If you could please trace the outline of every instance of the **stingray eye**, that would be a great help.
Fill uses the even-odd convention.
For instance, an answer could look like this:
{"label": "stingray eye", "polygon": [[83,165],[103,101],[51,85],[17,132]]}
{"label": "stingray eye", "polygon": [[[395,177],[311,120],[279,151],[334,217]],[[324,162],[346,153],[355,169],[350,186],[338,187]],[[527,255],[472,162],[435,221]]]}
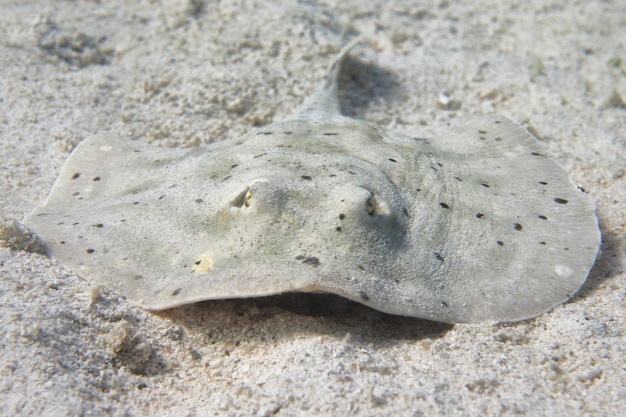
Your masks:
{"label": "stingray eye", "polygon": [[251,201],[253,197],[253,193],[249,190],[248,190],[245,196],[244,204],[246,207],[250,207]]}
{"label": "stingray eye", "polygon": [[249,188],[247,188],[244,190],[235,197],[231,202],[231,206],[241,208],[245,205],[245,207],[249,207],[252,197],[252,193]]}
{"label": "stingray eye", "polygon": [[367,200],[366,208],[368,215],[372,216],[375,214],[376,208],[376,201],[373,195]]}

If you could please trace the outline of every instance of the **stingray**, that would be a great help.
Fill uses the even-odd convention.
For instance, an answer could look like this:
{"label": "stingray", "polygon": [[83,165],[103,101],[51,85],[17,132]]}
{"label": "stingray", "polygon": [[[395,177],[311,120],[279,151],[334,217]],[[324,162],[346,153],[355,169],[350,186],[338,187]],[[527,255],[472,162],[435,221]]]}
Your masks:
{"label": "stingray", "polygon": [[264,296],[288,292],[317,292],[337,294],[387,313],[446,322],[508,322],[534,317],[568,300],[582,286],[597,255],[601,236],[591,199],[571,182],[568,175],[546,152],[532,134],[505,115],[491,115],[472,117],[463,126],[440,138],[415,138],[342,115],[337,92],[340,67],[351,45],[339,52],[320,88],[289,118],[255,130],[241,137],[190,149],[166,149],[103,135],[86,138],[72,151],[43,206],[35,209],[23,221],[43,239],[50,255],[96,284],[113,287],[142,309],[160,310],[205,300]]}

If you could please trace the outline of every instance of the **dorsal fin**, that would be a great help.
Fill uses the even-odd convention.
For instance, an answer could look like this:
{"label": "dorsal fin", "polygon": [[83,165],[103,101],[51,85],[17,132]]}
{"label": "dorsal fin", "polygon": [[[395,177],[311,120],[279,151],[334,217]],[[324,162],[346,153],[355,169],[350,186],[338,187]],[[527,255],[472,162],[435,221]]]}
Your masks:
{"label": "dorsal fin", "polygon": [[341,111],[338,93],[338,80],[341,67],[348,53],[354,46],[362,41],[363,37],[359,36],[344,46],[332,62],[328,69],[326,77],[316,91],[304,101],[288,119],[306,118],[310,119],[330,117],[340,115]]}

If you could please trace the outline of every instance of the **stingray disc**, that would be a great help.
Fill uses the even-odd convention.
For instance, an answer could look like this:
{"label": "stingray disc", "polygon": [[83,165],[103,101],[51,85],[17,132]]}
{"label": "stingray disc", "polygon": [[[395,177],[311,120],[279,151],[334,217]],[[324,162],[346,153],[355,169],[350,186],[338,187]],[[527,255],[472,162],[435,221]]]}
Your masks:
{"label": "stingray disc", "polygon": [[535,316],[569,299],[580,288],[596,258],[600,235],[592,201],[571,182],[566,172],[546,155],[538,142],[530,133],[506,116],[493,115],[476,118],[444,138],[416,139],[340,115],[336,96],[337,62],[321,89],[311,97],[295,116],[238,138],[192,149],[164,149],[116,138],[95,136],[82,141],[70,155],[46,202],[23,220],[46,242],[50,255],[92,281],[114,287],[142,308],[157,310],[209,299],[261,296],[292,291],[336,293],[385,312],[448,322],[513,321]]}

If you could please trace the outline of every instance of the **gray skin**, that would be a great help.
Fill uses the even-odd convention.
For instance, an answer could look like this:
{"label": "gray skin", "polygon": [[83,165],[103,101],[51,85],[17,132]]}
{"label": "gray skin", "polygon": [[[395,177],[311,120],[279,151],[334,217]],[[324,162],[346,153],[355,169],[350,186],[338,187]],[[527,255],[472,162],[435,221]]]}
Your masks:
{"label": "gray skin", "polygon": [[204,300],[261,296],[293,291],[335,293],[385,312],[446,322],[495,322],[520,320],[536,316],[569,299],[584,282],[594,262],[601,239],[592,201],[571,182],[566,172],[544,152],[537,140],[516,122],[498,114],[471,119],[466,126],[443,138],[416,139],[341,115],[337,92],[338,69],[351,44],[335,60],[323,85],[289,118],[236,138],[193,149],[166,149],[97,135],[81,142],[69,157],[46,202],[23,220],[45,241],[49,254],[93,282],[116,288],[133,303],[154,311]]}

